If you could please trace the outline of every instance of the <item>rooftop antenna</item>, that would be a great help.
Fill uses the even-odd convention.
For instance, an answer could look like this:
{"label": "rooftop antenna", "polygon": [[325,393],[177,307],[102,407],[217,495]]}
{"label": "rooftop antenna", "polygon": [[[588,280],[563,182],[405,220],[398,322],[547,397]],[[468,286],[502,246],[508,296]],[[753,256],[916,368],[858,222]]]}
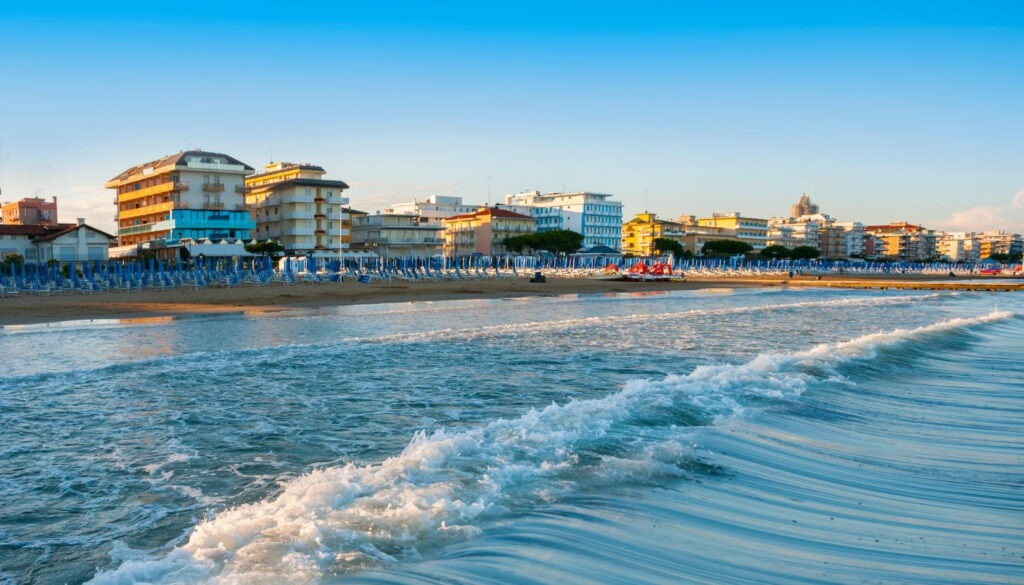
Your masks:
{"label": "rooftop antenna", "polygon": [[649,212],[648,209],[648,202],[647,198],[648,192],[646,185],[643,189],[644,201],[644,207],[645,211],[644,212],[645,214]]}

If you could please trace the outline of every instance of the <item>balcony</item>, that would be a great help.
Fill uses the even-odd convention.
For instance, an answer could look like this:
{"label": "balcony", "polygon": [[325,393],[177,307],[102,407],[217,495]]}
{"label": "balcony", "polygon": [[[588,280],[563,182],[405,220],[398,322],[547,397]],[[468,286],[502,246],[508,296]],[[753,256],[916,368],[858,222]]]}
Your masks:
{"label": "balcony", "polygon": [[167,193],[174,191],[189,191],[189,183],[173,182],[165,182],[149,187],[132,191],[119,192],[116,200],[122,202],[132,201],[153,195],[157,195]]}
{"label": "balcony", "polygon": [[119,236],[124,236],[150,232],[154,230],[154,224],[146,224],[142,225],[134,226],[129,227],[119,228],[118,233]]}
{"label": "balcony", "polygon": [[225,189],[225,185],[222,183],[204,183],[203,188],[203,192],[223,192]]}
{"label": "balcony", "polygon": [[120,219],[128,219],[156,214],[163,214],[175,208],[175,204],[172,200],[171,202],[165,202],[155,205],[143,206],[136,208],[120,210],[118,215]]}
{"label": "balcony", "polygon": [[293,236],[312,236],[314,233],[312,229],[308,228],[294,228],[284,227],[281,231],[282,235]]}
{"label": "balcony", "polygon": [[235,185],[234,189],[235,193],[242,194],[244,194],[246,190],[244,185]]}
{"label": "balcony", "polygon": [[213,202],[209,203],[204,203],[203,209],[218,210],[224,210],[226,207],[224,203],[220,202]]}
{"label": "balcony", "polygon": [[301,203],[311,203],[312,201],[303,194],[290,193],[280,196],[279,204],[284,205],[284,204]]}

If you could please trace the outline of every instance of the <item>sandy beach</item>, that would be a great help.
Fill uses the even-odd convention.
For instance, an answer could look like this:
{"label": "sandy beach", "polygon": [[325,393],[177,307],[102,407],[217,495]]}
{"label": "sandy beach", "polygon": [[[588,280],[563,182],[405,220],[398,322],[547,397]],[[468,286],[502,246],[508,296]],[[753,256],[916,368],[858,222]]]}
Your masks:
{"label": "sandy beach", "polygon": [[[221,312],[270,312],[290,309],[377,303],[566,295],[770,286],[823,286],[849,288],[900,288],[912,283],[928,282],[939,288],[963,287],[957,280],[918,275],[887,276],[883,277],[826,275],[820,278],[815,276],[740,278],[691,278],[684,282],[637,282],[551,277],[544,283],[532,283],[525,279],[489,279],[409,282],[403,281],[360,283],[354,281],[317,283],[273,284],[260,286],[154,289],[127,292],[113,291],[86,294],[70,293],[47,295],[24,294],[0,298],[0,326],[45,323],[89,319],[116,319],[162,317]],[[1022,286],[1019,279],[1013,279],[1009,286],[1018,290]]]}

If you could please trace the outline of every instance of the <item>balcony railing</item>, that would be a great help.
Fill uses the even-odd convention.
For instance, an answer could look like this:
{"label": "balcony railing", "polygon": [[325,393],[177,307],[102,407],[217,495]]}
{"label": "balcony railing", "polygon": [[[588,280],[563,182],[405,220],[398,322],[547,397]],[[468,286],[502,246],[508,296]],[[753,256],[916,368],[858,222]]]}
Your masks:
{"label": "balcony railing", "polygon": [[145,225],[132,226],[123,228],[119,228],[118,235],[121,236],[131,235],[153,231],[154,224],[143,224]]}
{"label": "balcony railing", "polygon": [[165,182],[153,186],[132,191],[130,190],[118,193],[116,201],[126,202],[154,195],[176,191],[185,191],[189,190],[189,184],[180,182]]}
{"label": "balcony railing", "polygon": [[172,200],[171,202],[164,202],[159,204],[139,207],[140,208],[124,209],[119,211],[119,219],[127,219],[156,214],[163,214],[175,208],[175,204]]}
{"label": "balcony railing", "polygon": [[225,185],[222,183],[204,183],[203,188],[203,192],[223,192],[225,189]]}
{"label": "balcony railing", "polygon": [[219,210],[224,210],[226,206],[221,202],[213,202],[209,203],[205,203],[203,206],[204,209]]}
{"label": "balcony railing", "polygon": [[243,185],[235,185],[234,189],[235,193],[244,194],[245,192],[245,186]]}

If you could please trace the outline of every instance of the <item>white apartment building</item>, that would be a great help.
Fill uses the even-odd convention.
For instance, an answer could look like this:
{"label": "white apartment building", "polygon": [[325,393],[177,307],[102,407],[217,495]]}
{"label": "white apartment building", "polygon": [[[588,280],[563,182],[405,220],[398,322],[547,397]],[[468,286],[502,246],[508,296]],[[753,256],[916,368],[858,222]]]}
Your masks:
{"label": "white apartment building", "polygon": [[289,254],[323,251],[339,252],[347,248],[350,238],[349,215],[345,207],[350,200],[341,193],[349,187],[343,181],[322,179],[326,171],[321,166],[281,162],[266,165],[264,172],[246,177],[245,201],[256,224],[252,237],[259,240],[270,239],[282,245]]}
{"label": "white apartment building", "polygon": [[1021,234],[1010,233],[1000,230],[990,230],[977,234],[977,238],[980,244],[980,258],[983,259],[988,257],[993,254],[1003,254],[1014,255],[1022,252],[1022,238]]}
{"label": "white apartment building", "polygon": [[[796,220],[788,218],[773,218],[768,221],[767,245],[783,245],[789,248],[793,248],[801,246],[809,246],[821,251],[821,244],[820,239],[822,223],[813,219],[804,219]],[[776,241],[788,240],[790,244],[776,244]]]}
{"label": "white apartment building", "polygon": [[952,232],[941,234],[936,241],[936,250],[937,254],[953,262],[975,262],[979,260],[980,246],[979,241],[975,233],[969,232]]}
{"label": "white apartment building", "polygon": [[431,257],[441,253],[444,242],[443,227],[434,225],[422,224],[417,216],[404,214],[360,214],[352,219],[352,244],[354,248],[373,252],[382,257]]}
{"label": "white apartment building", "polygon": [[788,224],[784,218],[772,218],[769,223],[766,246],[782,246],[792,250],[797,245],[795,240],[793,227]]}
{"label": "white apartment building", "polygon": [[462,197],[432,195],[421,201],[414,198],[412,202],[394,204],[385,210],[384,214],[408,215],[417,216],[421,224],[432,226],[441,227],[443,219],[463,214],[474,213],[482,206],[478,204],[467,204],[463,203]]}
{"label": "white apartment building", "polygon": [[859,222],[836,222],[831,224],[830,230],[837,230],[841,232],[839,247],[834,255],[828,256],[837,258],[842,257],[859,257],[864,255],[865,251],[865,240],[866,236],[863,224]]}
{"label": "white apartment building", "polygon": [[613,195],[587,192],[553,193],[541,194],[538,190],[506,195],[505,207],[520,213],[528,213],[537,221],[537,232],[560,230],[570,230],[583,235],[583,249],[601,245],[617,250],[621,250],[623,215],[621,202],[609,200]]}

